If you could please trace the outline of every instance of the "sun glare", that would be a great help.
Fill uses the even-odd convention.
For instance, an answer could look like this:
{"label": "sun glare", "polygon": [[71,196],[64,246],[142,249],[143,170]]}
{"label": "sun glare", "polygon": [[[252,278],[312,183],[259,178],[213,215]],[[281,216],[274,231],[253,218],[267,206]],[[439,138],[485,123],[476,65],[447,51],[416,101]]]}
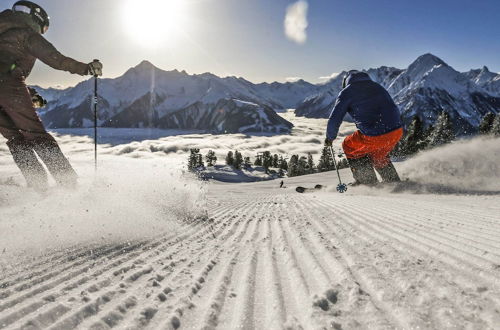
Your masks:
{"label": "sun glare", "polygon": [[186,17],[185,12],[185,0],[127,0],[124,9],[124,23],[129,34],[134,40],[144,46],[156,48],[172,42],[178,37],[184,23]]}

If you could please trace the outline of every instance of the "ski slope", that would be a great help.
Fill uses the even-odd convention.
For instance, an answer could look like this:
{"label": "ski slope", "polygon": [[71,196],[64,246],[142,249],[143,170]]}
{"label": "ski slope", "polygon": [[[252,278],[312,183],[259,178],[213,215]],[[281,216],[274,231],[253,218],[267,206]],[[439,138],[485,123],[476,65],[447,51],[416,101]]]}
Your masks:
{"label": "ski slope", "polygon": [[[335,174],[331,172],[285,180],[286,189],[278,189],[279,181],[242,184],[211,183],[206,187],[207,216],[186,219],[165,232],[157,231],[153,237],[109,244],[97,241],[50,251],[37,257],[20,259],[3,269],[0,276],[0,329],[178,329],[500,329],[500,196],[493,194],[478,195],[389,193],[390,188],[350,188],[346,194],[334,193]],[[294,193],[295,185],[311,185],[311,182],[331,185],[324,191],[302,194]]]}

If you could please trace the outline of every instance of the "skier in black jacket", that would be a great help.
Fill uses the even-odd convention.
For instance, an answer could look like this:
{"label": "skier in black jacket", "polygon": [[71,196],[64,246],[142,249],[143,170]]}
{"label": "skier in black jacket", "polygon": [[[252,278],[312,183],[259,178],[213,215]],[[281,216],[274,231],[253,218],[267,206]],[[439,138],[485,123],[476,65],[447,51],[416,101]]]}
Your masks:
{"label": "skier in black jacket", "polygon": [[0,132],[7,140],[7,144],[15,162],[24,176],[29,186],[39,190],[45,190],[47,186],[47,175],[43,166],[37,159],[36,154],[43,161],[52,175],[59,184],[70,187],[76,185],[77,175],[54,139],[45,129],[35,110],[35,105],[44,105],[43,99],[33,90],[27,88],[25,80],[29,75],[37,59],[58,70],[62,70],[81,75],[102,75],[102,67],[101,62],[93,62],[89,64],[81,63],[63,55],[41,35],[47,31],[49,24],[49,18],[47,14],[41,7],[30,1],[17,1],[11,10],[6,10],[0,13]]}

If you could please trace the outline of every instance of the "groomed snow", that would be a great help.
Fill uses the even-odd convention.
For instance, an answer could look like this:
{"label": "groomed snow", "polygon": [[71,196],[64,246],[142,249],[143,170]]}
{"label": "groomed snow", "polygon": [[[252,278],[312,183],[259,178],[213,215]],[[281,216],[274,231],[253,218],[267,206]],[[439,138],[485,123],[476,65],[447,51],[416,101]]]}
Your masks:
{"label": "groomed snow", "polygon": [[[248,151],[283,148],[287,154],[307,149],[307,139],[321,139],[324,120],[296,120],[294,134],[287,136],[218,136],[194,134],[116,144],[119,139],[108,136],[109,145],[100,145],[99,171],[94,176],[92,158],[92,142],[88,137],[62,135],[57,138],[82,177],[80,187],[75,191],[53,190],[44,198],[13,184],[22,182],[8,155],[4,142],[0,140],[0,234],[0,328],[101,329],[237,329],[496,329],[500,323],[500,149],[499,140],[478,139],[460,142],[420,154],[405,162],[396,164],[402,175],[411,180],[404,184],[367,188],[350,187],[345,194],[335,193],[336,177],[334,172],[285,179],[285,189],[279,189],[279,180],[254,183],[200,183],[180,168],[188,153],[182,148],[167,153],[154,149],[176,141],[180,147],[203,143],[219,151],[241,146]],[[294,190],[297,185],[312,186],[318,183],[326,185],[326,190],[298,195]],[[348,169],[340,171],[344,181],[352,180]],[[321,142],[310,141],[310,149],[319,149]],[[344,134],[353,129],[347,124]]]}

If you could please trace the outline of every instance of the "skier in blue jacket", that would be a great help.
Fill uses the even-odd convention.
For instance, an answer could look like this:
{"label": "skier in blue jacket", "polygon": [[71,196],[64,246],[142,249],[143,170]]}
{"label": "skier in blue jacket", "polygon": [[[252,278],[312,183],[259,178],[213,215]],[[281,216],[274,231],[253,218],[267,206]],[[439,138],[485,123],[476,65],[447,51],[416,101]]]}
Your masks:
{"label": "skier in blue jacket", "polygon": [[332,142],[337,136],[341,123],[348,112],[359,130],[343,140],[343,149],[347,158],[355,180],[357,184],[373,184],[378,182],[374,169],[379,173],[384,182],[392,182],[400,180],[398,175],[388,155],[396,145],[403,135],[402,123],[399,110],[388,92],[379,84],[371,80],[367,73],[356,71],[351,71],[344,77],[342,90],[339,94],[329,119],[327,128],[325,144],[331,146]]}

